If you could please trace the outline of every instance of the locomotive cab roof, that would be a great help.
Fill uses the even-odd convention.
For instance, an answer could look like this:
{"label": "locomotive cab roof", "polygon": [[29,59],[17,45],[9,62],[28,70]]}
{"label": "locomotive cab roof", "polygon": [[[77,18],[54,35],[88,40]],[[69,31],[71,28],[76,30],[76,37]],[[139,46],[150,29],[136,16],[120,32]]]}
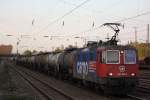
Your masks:
{"label": "locomotive cab roof", "polygon": [[99,46],[98,49],[105,49],[114,50],[119,49],[119,50],[132,49],[136,50],[135,47],[126,45],[116,45],[118,46],[113,45],[110,45],[106,46]]}

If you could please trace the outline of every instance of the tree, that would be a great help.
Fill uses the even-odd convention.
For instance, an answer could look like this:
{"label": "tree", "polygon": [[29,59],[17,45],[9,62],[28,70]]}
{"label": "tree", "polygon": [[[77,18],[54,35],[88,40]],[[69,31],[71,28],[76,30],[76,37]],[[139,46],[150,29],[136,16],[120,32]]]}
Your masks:
{"label": "tree", "polygon": [[73,49],[78,47],[71,45],[70,45],[64,49]]}
{"label": "tree", "polygon": [[56,52],[61,52],[62,50],[58,47],[53,51]]}
{"label": "tree", "polygon": [[34,51],[33,49],[32,54],[37,54],[38,53],[35,49]]}
{"label": "tree", "polygon": [[26,55],[32,55],[32,52],[29,50],[25,50],[23,54]]}
{"label": "tree", "polygon": [[144,43],[136,43],[132,42],[128,45],[134,46],[137,50],[138,52],[138,56],[140,60],[146,58],[146,57],[150,57],[150,48],[147,46],[150,44]]}

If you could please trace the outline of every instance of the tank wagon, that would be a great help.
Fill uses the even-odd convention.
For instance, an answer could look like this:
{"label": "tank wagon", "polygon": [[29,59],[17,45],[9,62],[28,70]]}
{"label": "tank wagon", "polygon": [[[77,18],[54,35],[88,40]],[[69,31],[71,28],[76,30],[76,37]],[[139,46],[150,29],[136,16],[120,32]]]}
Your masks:
{"label": "tank wagon", "polygon": [[32,67],[35,69],[46,72],[52,75],[58,76],[62,78],[76,80],[84,84],[84,85],[91,84],[95,87],[101,88],[104,92],[108,93],[117,94],[126,94],[130,92],[135,89],[138,83],[139,70],[138,67],[137,61],[138,61],[136,49],[130,46],[127,46],[117,45],[117,41],[116,37],[118,33],[119,32],[118,27],[120,24],[116,23],[107,23],[103,25],[117,26],[116,30],[114,27],[115,32],[116,32],[114,36],[109,40],[105,42],[101,41],[97,42],[89,42],[86,47],[82,48],[73,48],[67,49],[62,52],[55,53],[53,52],[36,55],[31,56],[29,57],[25,57],[23,56],[18,59],[17,60],[23,64],[24,63],[28,63],[28,65],[30,60],[32,65]]}

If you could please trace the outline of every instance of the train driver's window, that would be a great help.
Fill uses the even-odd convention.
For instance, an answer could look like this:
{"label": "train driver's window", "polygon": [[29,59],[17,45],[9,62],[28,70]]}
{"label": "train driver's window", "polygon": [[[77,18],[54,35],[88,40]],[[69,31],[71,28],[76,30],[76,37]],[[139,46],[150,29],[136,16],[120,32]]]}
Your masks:
{"label": "train driver's window", "polygon": [[106,60],[107,58],[107,64],[118,64],[120,62],[119,59],[120,61],[119,50],[107,50],[107,55]]}
{"label": "train driver's window", "polygon": [[105,65],[106,61],[106,51],[102,51],[102,63],[104,63]]}
{"label": "train driver's window", "polygon": [[100,52],[102,51],[98,52],[99,56],[98,60],[99,58],[99,63],[102,63],[102,52]]}
{"label": "train driver's window", "polygon": [[124,60],[125,64],[136,64],[136,52],[133,50],[125,50]]}

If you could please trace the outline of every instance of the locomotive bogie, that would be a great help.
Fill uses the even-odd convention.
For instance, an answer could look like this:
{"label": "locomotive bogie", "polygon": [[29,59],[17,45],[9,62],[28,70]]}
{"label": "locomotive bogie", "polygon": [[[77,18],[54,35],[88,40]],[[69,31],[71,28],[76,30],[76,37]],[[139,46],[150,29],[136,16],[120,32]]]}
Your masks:
{"label": "locomotive bogie", "polygon": [[136,77],[131,78],[133,77],[128,77],[124,78],[126,77],[116,78],[112,78],[106,77],[108,78],[101,78],[99,81],[100,85],[103,90],[106,90],[103,92],[106,92],[108,94],[120,95],[124,95],[130,92],[130,93],[135,90],[136,87],[138,83],[138,78]]}

